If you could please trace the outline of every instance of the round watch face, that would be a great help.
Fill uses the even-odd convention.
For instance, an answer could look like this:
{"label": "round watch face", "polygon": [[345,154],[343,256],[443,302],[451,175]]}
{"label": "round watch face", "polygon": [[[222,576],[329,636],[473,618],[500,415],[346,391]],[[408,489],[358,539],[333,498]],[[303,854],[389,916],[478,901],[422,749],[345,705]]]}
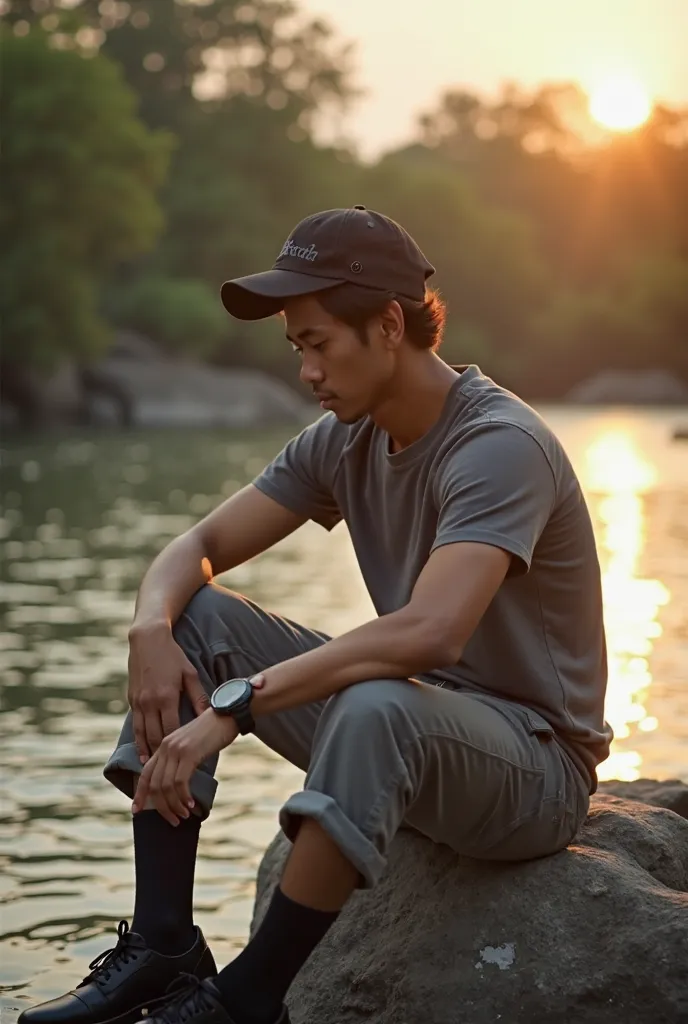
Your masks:
{"label": "round watch face", "polygon": [[213,696],[213,702],[216,707],[225,709],[231,707],[246,695],[247,683],[245,679],[236,679],[223,683],[215,692]]}

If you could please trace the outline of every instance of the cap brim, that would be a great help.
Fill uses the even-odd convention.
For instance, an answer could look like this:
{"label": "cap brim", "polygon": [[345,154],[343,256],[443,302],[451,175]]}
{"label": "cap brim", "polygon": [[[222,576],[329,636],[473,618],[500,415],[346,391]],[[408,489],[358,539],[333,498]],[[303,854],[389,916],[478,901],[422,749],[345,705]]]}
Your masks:
{"label": "cap brim", "polygon": [[286,299],[319,291],[344,283],[344,279],[326,278],[280,269],[274,269],[269,271],[232,280],[224,283],[221,288],[221,298],[224,306],[231,315],[239,319],[248,321],[262,319],[280,312],[283,308]]}

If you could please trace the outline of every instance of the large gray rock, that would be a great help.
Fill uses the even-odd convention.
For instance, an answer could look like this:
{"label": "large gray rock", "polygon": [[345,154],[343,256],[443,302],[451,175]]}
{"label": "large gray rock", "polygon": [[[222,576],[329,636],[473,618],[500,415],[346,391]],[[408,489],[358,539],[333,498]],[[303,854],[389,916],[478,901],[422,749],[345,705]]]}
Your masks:
{"label": "large gray rock", "polygon": [[121,332],[109,354],[85,373],[86,399],[92,421],[106,423],[126,422],[139,427],[213,427],[242,428],[274,423],[306,424],[314,419],[318,410],[281,381],[259,370],[225,369],[185,359],[167,357],[148,340],[130,332]]}
{"label": "large gray rock", "polygon": [[[356,893],[292,986],[288,999],[294,1024],[488,1024],[685,1024],[688,1020],[688,821],[673,811],[602,793],[593,797],[590,814],[574,846],[553,856],[524,864],[488,864],[461,858],[413,832],[401,830],[392,846],[387,873],[374,890]],[[262,918],[290,847],[281,834],[271,844],[260,867],[253,930]]]}
{"label": "large gray rock", "polygon": [[84,423],[160,428],[171,427],[202,427],[247,428],[271,424],[291,424],[298,428],[314,420],[319,411],[315,403],[308,402],[279,379],[261,371],[235,368],[225,369],[186,359],[168,357],[151,341],[132,332],[120,332],[107,355],[90,366],[79,368],[72,362],[65,362],[46,379],[29,367],[19,367],[4,373],[2,402],[0,406],[0,425],[12,427],[23,422],[48,425]]}

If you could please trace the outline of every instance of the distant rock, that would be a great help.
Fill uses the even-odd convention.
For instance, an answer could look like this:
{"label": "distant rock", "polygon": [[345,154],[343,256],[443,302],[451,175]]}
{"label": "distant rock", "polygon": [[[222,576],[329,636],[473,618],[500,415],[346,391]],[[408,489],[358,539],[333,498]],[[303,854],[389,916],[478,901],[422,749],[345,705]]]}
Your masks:
{"label": "distant rock", "polygon": [[80,422],[82,407],[82,389],[78,370],[73,363],[65,361],[46,377],[31,366],[5,365],[2,372],[2,400],[0,404],[0,425],[12,428],[29,425],[49,426]]}
{"label": "distant rock", "polygon": [[242,369],[225,369],[188,360],[166,357],[149,340],[129,332],[121,332],[107,357],[86,371],[84,377],[89,418],[96,423],[126,422],[139,427],[250,427],[274,423],[306,424],[315,418],[318,410],[281,381],[261,371]]}
{"label": "distant rock", "polygon": [[599,792],[639,801],[649,805],[667,808],[688,819],[688,785],[680,780],[676,779],[660,781],[644,778],[629,782],[616,780],[607,781],[599,783]]}
{"label": "distant rock", "polygon": [[150,340],[132,332],[119,332],[106,357],[82,369],[67,360],[49,378],[44,378],[28,367],[18,367],[11,375],[8,370],[3,377],[3,401],[0,407],[0,423],[10,427],[24,425],[43,426],[85,424],[148,427],[213,427],[242,428],[281,423],[300,427],[312,421],[320,411],[314,403],[309,403],[279,379],[257,370],[222,368],[188,360],[168,357]]}
{"label": "distant rock", "polygon": [[[684,1024],[688,1019],[688,821],[672,810],[640,803],[641,797],[668,802],[685,811],[688,787],[681,782],[659,783],[644,779],[637,783],[611,783],[592,798],[590,814],[575,845],[551,857],[520,864],[490,864],[463,858],[411,831],[402,830],[393,842],[386,874],[374,891],[355,893],[339,919],[295,981],[288,997],[293,1023],[362,1024],[589,1024]],[[280,834],[269,847],[259,870],[253,930],[264,913],[291,846]],[[623,787],[632,799],[624,799],[609,792],[615,786]]]}
{"label": "distant rock", "polygon": [[607,370],[596,374],[577,384],[564,396],[563,400],[583,404],[681,404],[688,403],[688,386],[676,375],[664,370],[642,371]]}

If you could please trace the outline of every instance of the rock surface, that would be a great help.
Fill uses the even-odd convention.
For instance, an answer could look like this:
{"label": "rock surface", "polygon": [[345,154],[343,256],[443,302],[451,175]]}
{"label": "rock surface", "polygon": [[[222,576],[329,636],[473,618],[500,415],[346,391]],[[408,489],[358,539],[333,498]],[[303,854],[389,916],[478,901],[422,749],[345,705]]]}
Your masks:
{"label": "rock surface", "polygon": [[688,785],[680,780],[676,779],[658,781],[658,780],[642,778],[631,782],[613,780],[599,783],[599,792],[614,795],[641,802],[654,806],[665,807],[688,819]]}
{"label": "rock surface", "polygon": [[[639,783],[609,783],[592,800],[590,814],[574,845],[554,856],[522,864],[486,864],[462,858],[416,834],[402,829],[392,845],[387,872],[375,890],[356,893],[293,984],[288,998],[293,1024],[488,1024],[685,1024],[688,1020],[688,821],[675,811],[642,803],[645,798],[686,810],[688,785],[643,780]],[[253,929],[262,917],[290,846],[280,834],[267,851],[260,868]],[[631,800],[612,794],[619,786]]]}
{"label": "rock surface", "polygon": [[66,362],[52,376],[45,380],[30,369],[22,368],[10,383],[4,382],[0,422],[12,427],[22,420],[45,425],[88,424],[161,428],[174,427],[188,428],[203,427],[248,428],[276,423],[303,426],[319,416],[319,409],[277,378],[258,370],[226,369],[189,360],[169,357],[147,339],[131,332],[120,332],[108,354],[96,363],[80,369]]}
{"label": "rock surface", "polygon": [[310,405],[282,381],[258,370],[226,369],[183,359],[166,357],[147,340],[123,331],[109,355],[88,371],[87,399],[92,419],[98,422],[118,422],[124,410],[127,423],[141,427],[249,427],[272,423],[289,423],[304,425],[314,419],[318,411],[316,405]]}
{"label": "rock surface", "polygon": [[46,377],[30,366],[4,366],[2,370],[2,392],[0,404],[0,426],[15,427],[27,422],[47,426],[78,423],[83,397],[79,371],[73,363],[65,361]]}

